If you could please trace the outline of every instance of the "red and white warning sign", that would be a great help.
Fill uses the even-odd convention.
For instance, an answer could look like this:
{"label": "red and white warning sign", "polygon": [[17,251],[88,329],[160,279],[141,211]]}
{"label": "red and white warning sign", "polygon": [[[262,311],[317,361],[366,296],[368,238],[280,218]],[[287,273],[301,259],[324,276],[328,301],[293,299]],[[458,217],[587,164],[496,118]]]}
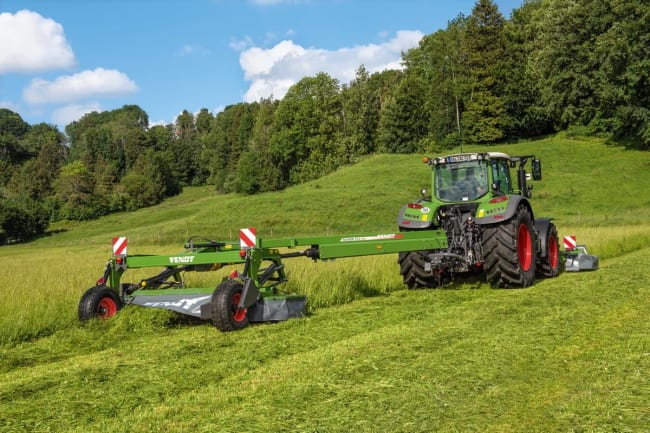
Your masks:
{"label": "red and white warning sign", "polygon": [[240,249],[254,248],[256,245],[256,228],[241,228],[240,231]]}
{"label": "red and white warning sign", "polygon": [[571,235],[567,236],[564,236],[563,240],[564,248],[567,250],[571,250],[575,248],[577,244],[576,237],[575,235]]}
{"label": "red and white warning sign", "polygon": [[115,256],[122,255],[126,255],[127,253],[127,237],[115,237],[112,239],[113,245],[113,255]]}

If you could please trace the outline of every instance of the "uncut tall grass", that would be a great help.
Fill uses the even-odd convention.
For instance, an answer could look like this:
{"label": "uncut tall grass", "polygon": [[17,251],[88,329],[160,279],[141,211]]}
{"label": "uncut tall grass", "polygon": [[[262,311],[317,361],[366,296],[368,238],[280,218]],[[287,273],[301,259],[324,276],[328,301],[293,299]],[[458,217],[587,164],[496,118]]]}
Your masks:
{"label": "uncut tall grass", "polygon": [[[0,247],[0,344],[13,344],[77,325],[76,311],[79,298],[99,277],[111,252],[111,237],[121,235],[129,236],[129,254],[168,254],[180,251],[185,240],[194,234],[220,240],[237,240],[239,227],[257,226],[259,237],[371,233],[396,231],[396,215],[403,204],[419,196],[419,189],[430,184],[430,169],[421,163],[419,155],[376,155],[321,179],[281,191],[253,196],[217,195],[207,187],[188,188],[179,196],[168,200],[158,206],[129,213],[114,214],[94,221],[80,223],[64,222],[55,224],[50,235],[28,244]],[[650,231],[646,216],[650,205],[650,178],[647,174],[650,163],[647,152],[631,151],[607,145],[596,139],[572,140],[559,136],[554,138],[486,149],[514,154],[533,154],[543,161],[544,179],[534,184],[532,203],[536,216],[553,216],[560,235],[575,234],[579,243],[587,243],[590,252],[606,259],[637,250],[648,244]],[[308,295],[310,309],[345,303],[361,297],[381,295],[402,288],[395,255],[315,262],[303,258],[286,260],[290,278],[285,290]],[[221,275],[186,275],[189,283],[213,288],[220,281]],[[143,275],[129,270],[123,279],[136,281]],[[464,150],[484,151],[483,146]]]}

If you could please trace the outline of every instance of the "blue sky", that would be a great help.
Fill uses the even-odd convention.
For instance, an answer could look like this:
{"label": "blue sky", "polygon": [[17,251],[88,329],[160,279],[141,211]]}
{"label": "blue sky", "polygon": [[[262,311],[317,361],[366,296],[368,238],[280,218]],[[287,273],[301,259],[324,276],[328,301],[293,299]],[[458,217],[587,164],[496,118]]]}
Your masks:
{"label": "blue sky", "polygon": [[[137,104],[148,113],[151,124],[172,123],[183,109],[196,113],[203,107],[216,114],[229,104],[257,101],[262,97],[282,98],[290,85],[302,78],[323,71],[345,83],[350,81],[359,65],[363,64],[370,72],[399,67],[400,53],[414,47],[422,36],[446,27],[447,22],[460,14],[470,15],[475,0],[191,0],[0,0],[0,106],[16,111],[30,124],[44,122],[58,125],[59,129],[88,112],[116,109],[126,104]],[[521,6],[523,0],[495,0],[501,12],[508,19],[512,10]]]}

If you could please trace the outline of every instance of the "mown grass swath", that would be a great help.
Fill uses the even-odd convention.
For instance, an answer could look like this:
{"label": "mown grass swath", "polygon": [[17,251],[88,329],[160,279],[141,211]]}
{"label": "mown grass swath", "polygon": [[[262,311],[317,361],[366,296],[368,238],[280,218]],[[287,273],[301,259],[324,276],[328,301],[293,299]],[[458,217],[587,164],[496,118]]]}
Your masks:
{"label": "mown grass swath", "polygon": [[[444,290],[403,290],[394,256],[369,257],[314,263],[307,259],[287,260],[288,290],[309,295],[310,313],[307,318],[254,326],[237,333],[219,333],[211,325],[190,323],[166,311],[129,307],[109,321],[78,325],[75,314],[80,295],[97,279],[110,252],[111,236],[128,235],[130,253],[169,253],[178,250],[189,235],[202,234],[215,239],[235,239],[240,226],[256,226],[260,237],[393,231],[398,208],[428,183],[429,170],[413,155],[377,155],[322,179],[280,192],[250,197],[213,194],[205,188],[193,188],[157,207],[107,217],[94,222],[58,225],[55,233],[28,245],[1,247],[0,294],[0,423],[4,431],[137,432],[167,431],[450,432],[646,431],[650,418],[647,402],[650,385],[645,373],[650,367],[650,225],[646,220],[650,205],[647,152],[628,151],[596,141],[555,138],[488,149],[515,154],[534,154],[543,160],[545,179],[535,184],[532,201],[537,216],[553,216],[561,236],[572,233],[602,260],[600,271],[564,275],[521,290],[492,290],[480,280],[463,281]],[[202,286],[217,285],[211,274],[186,275]]]}

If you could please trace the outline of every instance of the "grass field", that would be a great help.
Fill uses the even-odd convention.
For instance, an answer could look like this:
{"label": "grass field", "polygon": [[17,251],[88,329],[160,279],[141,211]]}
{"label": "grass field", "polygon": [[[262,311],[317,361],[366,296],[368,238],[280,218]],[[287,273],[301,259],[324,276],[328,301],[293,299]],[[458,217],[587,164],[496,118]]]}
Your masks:
{"label": "grass field", "polygon": [[[168,311],[128,308],[109,321],[78,325],[75,314],[80,296],[101,274],[114,235],[128,235],[130,254],[179,252],[185,239],[197,233],[216,239],[236,239],[240,226],[256,226],[260,237],[394,231],[398,209],[428,183],[429,171],[414,155],[377,155],[322,179],[283,191],[251,197],[216,195],[206,188],[193,188],[155,208],[105,217],[94,222],[58,224],[51,235],[29,244],[0,247],[0,432],[15,432],[599,432],[647,432],[650,425],[650,235],[650,195],[650,154],[606,145],[600,140],[571,140],[561,137],[488,149],[515,154],[534,154],[544,161],[544,180],[535,184],[533,200],[536,216],[553,216],[561,236],[572,233],[602,260],[600,271],[566,274],[521,290],[493,290],[486,283],[458,281],[451,289],[404,291],[393,255],[313,263],[307,259],[287,260],[288,290],[309,295],[309,317],[276,324],[260,324],[235,333],[222,334],[210,325],[187,322]],[[207,279],[210,273],[187,277]]]}

